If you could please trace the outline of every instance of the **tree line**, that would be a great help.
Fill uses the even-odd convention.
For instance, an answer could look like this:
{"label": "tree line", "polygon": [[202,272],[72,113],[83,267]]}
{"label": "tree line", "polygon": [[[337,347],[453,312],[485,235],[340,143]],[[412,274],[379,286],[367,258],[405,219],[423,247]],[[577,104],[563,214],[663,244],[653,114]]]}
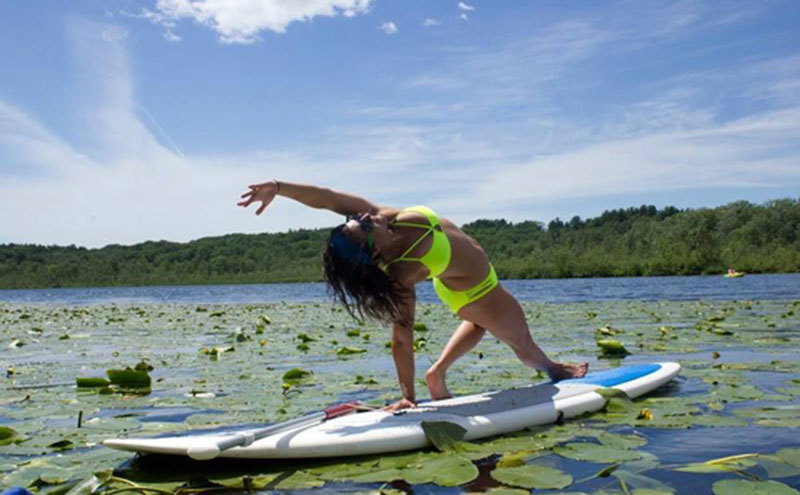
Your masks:
{"label": "tree line", "polygon": [[[536,221],[513,222],[483,219],[463,225],[463,229],[485,248],[501,278],[546,278],[714,274],[723,272],[733,265],[737,270],[754,273],[800,272],[800,199],[779,199],[759,205],[741,201],[714,208],[693,209],[663,208],[648,205],[604,211],[599,217],[584,219],[576,216],[567,221],[557,218],[546,224]],[[0,288],[27,288],[144,285],[174,285],[321,281],[321,255],[329,229],[289,231],[285,233],[235,234],[201,239],[186,243],[147,242],[130,246],[111,245],[98,249],[52,246],[9,244],[0,245]]]}

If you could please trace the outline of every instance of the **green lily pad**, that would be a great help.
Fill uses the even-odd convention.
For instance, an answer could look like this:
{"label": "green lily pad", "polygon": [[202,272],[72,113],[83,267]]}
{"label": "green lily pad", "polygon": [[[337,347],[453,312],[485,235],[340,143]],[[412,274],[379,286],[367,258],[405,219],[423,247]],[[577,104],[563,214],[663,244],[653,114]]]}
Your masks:
{"label": "green lily pad", "polygon": [[783,448],[776,453],[776,456],[780,458],[784,462],[788,464],[796,467],[800,467],[800,448]]}
{"label": "green lily pad", "polygon": [[366,349],[356,347],[348,346],[344,346],[339,348],[336,353],[341,356],[345,355],[349,355],[365,353]]}
{"label": "green lily pad", "polygon": [[279,477],[274,480],[276,490],[301,490],[321,487],[325,484],[324,481],[314,476],[303,471],[297,471],[283,478]]}
{"label": "green lily pad", "polygon": [[10,427],[0,426],[0,446],[8,445],[12,443],[19,438],[18,432]]}
{"label": "green lily pad", "polygon": [[773,479],[778,478],[791,477],[800,475],[800,467],[791,464],[785,461],[784,459],[777,455],[762,454],[757,458],[758,465],[766,470],[769,478]]}
{"label": "green lily pad", "polygon": [[283,376],[284,381],[298,380],[309,377],[312,373],[309,371],[301,368],[295,367],[285,372]]}
{"label": "green lily pad", "polygon": [[600,357],[623,357],[631,354],[620,341],[613,339],[599,339],[596,343],[600,350]]}
{"label": "green lily pad", "polygon": [[727,479],[718,481],[713,484],[712,489],[715,495],[800,495],[800,492],[782,483],[775,481],[751,481],[739,479]]}
{"label": "green lily pad", "polygon": [[626,469],[619,469],[610,474],[618,479],[627,489],[633,488],[633,495],[669,495],[674,493],[674,489],[663,483],[651,477]]}
{"label": "green lily pad", "polygon": [[756,419],[756,424],[760,426],[779,427],[795,428],[800,426],[800,405],[789,405],[785,406],[766,406],[735,410],[734,414],[740,417]]}
{"label": "green lily pad", "polygon": [[57,451],[64,451],[73,449],[75,447],[74,443],[70,440],[66,439],[60,440],[47,445],[47,447]]}
{"label": "green lily pad", "polygon": [[380,467],[378,459],[372,459],[367,461],[347,461],[309,469],[308,472],[321,479],[328,481],[348,481],[360,483],[383,482],[388,482],[402,478],[402,471],[396,466]]}
{"label": "green lily pad", "polygon": [[452,453],[447,453],[434,456],[421,458],[423,460],[402,470],[403,480],[413,484],[434,483],[442,486],[457,486],[465,484],[477,478],[479,471],[472,461],[461,455]]}
{"label": "green lily pad", "polygon": [[87,378],[76,378],[76,384],[78,388],[99,388],[108,387],[111,383],[110,381],[104,378],[98,377],[91,377]]}
{"label": "green lily pad", "polygon": [[95,473],[83,481],[77,484],[66,493],[66,495],[90,495],[96,491],[103,483],[107,482],[112,475],[112,470],[106,470],[106,471]]}
{"label": "green lily pad", "polygon": [[462,441],[467,430],[461,426],[452,422],[442,421],[423,421],[421,425],[426,437],[430,443],[434,445],[438,450],[442,452],[455,450],[457,442]]}
{"label": "green lily pad", "polygon": [[572,459],[582,461],[588,461],[602,463],[615,463],[634,460],[641,458],[641,453],[627,449],[597,444],[586,442],[572,442],[556,448],[553,451],[557,454]]}
{"label": "green lily pad", "polygon": [[41,459],[31,462],[17,471],[10,474],[3,479],[3,483],[7,486],[35,487],[60,485],[65,483],[70,479],[71,475],[69,470],[51,464],[46,460]]}
{"label": "green lily pad", "polygon": [[135,370],[128,367],[122,370],[116,369],[110,369],[106,371],[107,376],[112,384],[125,388],[149,388],[151,385],[151,379],[149,375],[146,371]]}
{"label": "green lily pad", "polygon": [[637,412],[639,408],[627,395],[624,391],[614,388],[599,388],[594,392],[604,397],[607,401],[604,407],[604,411],[608,413],[619,413],[624,414]]}
{"label": "green lily pad", "polygon": [[562,489],[572,484],[573,480],[572,476],[558,469],[534,464],[515,467],[501,467],[494,469],[491,473],[491,477],[497,481],[512,486],[533,489]]}
{"label": "green lily pad", "polygon": [[755,466],[756,462],[757,454],[742,454],[740,455],[730,456],[697,463],[692,463],[674,468],[674,470],[683,472],[704,473],[726,472],[742,470]]}
{"label": "green lily pad", "polygon": [[297,338],[303,342],[304,343],[317,341],[318,339],[307,334],[307,333],[302,332],[297,335]]}
{"label": "green lily pad", "polygon": [[[516,488],[502,487],[494,487],[483,493],[487,495],[530,495],[530,490],[525,490]],[[579,494],[572,494],[575,495],[581,495]]]}
{"label": "green lily pad", "polygon": [[596,438],[604,445],[616,448],[633,449],[647,445],[647,439],[642,436],[633,434],[629,435],[624,435],[605,432],[598,435]]}

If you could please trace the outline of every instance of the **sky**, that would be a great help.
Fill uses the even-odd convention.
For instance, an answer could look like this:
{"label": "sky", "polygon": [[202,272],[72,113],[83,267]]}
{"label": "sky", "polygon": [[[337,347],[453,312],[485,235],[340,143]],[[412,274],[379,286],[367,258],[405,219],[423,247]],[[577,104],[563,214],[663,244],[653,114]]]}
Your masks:
{"label": "sky", "polygon": [[96,247],[156,240],[185,241],[210,236],[332,226],[343,219],[280,197],[260,217],[235,205],[247,185],[274,179],[320,185],[354,193],[386,206],[425,204],[459,224],[485,217],[515,221],[597,216],[605,210],[647,204],[685,208],[713,207],[742,199],[756,203],[800,194],[800,3],[795,0],[655,1],[471,0],[0,0],[0,242]]}

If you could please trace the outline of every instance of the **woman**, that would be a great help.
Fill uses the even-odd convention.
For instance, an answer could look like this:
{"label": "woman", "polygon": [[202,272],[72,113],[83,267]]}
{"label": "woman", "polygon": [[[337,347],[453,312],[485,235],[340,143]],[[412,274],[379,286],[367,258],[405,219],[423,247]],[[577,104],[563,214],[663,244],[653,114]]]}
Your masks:
{"label": "woman", "polygon": [[389,409],[400,409],[414,406],[416,402],[414,383],[413,327],[416,300],[414,285],[431,277],[437,294],[462,321],[437,360],[428,370],[425,377],[431,398],[435,400],[451,397],[445,382],[446,371],[456,360],[474,347],[488,330],[497,338],[508,345],[525,365],[544,371],[554,380],[584,376],[587,370],[587,363],[574,365],[551,361],[532,340],[523,311],[516,299],[499,283],[494,270],[481,246],[452,223],[424,207],[400,209],[380,207],[361,197],[313,186],[274,181],[249,186],[238,206],[247,207],[255,202],[262,202],[255,214],[260,215],[277,195],[288,197],[310,207],[326,209],[348,217],[348,221],[332,230],[323,257],[326,282],[351,314],[365,315],[392,322],[392,352],[403,397]]}

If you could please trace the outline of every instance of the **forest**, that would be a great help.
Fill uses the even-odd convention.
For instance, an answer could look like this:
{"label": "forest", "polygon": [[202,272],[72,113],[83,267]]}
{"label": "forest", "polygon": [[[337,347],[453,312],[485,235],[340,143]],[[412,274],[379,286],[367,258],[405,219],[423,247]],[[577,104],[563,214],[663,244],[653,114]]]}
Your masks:
{"label": "forest", "polygon": [[[606,211],[594,218],[555,219],[546,224],[533,220],[514,223],[501,219],[480,219],[464,225],[463,229],[485,248],[500,277],[508,279],[716,274],[731,268],[750,273],[800,272],[800,199],[779,199],[760,204],[740,201],[714,208],[691,209],[663,208],[648,205]],[[328,233],[327,229],[301,230],[283,233],[237,234],[205,238],[185,243],[151,241],[130,246],[112,245],[97,249],[79,247],[8,244],[0,245],[0,289],[141,285],[235,284],[322,281],[321,255]]]}

